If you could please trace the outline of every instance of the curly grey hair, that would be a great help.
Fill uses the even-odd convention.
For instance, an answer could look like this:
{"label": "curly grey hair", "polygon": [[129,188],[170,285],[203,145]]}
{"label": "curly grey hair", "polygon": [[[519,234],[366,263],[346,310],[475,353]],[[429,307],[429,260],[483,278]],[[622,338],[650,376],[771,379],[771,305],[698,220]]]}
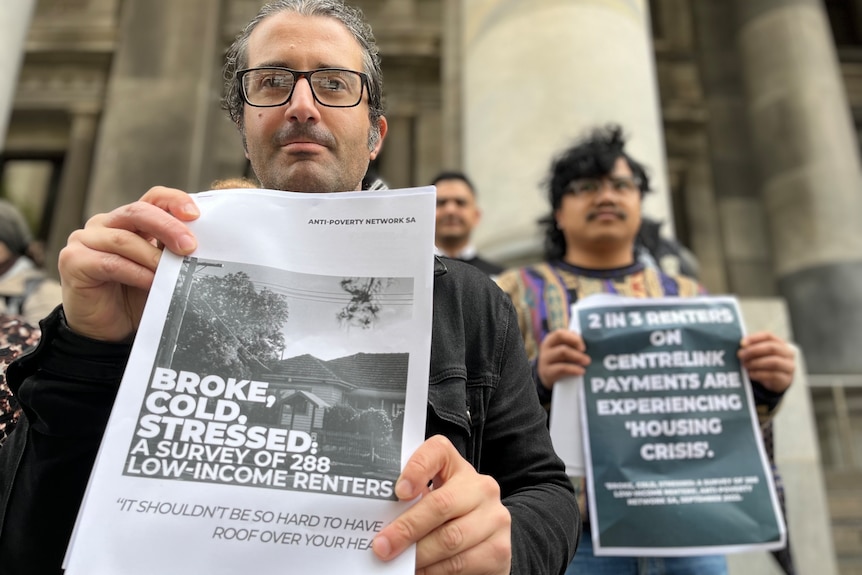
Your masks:
{"label": "curly grey hair", "polygon": [[248,66],[248,43],[251,33],[264,19],[281,12],[293,12],[306,16],[325,16],[334,18],[343,24],[354,36],[362,48],[364,73],[368,76],[368,98],[371,129],[369,136],[369,149],[373,149],[380,137],[378,121],[383,114],[382,73],[379,52],[371,27],[365,20],[361,10],[344,4],[343,0],[275,0],[263,6],[258,13],[236,38],[227,53],[223,73],[225,83],[222,105],[238,128],[243,132],[243,103],[240,93],[240,86],[235,72]]}

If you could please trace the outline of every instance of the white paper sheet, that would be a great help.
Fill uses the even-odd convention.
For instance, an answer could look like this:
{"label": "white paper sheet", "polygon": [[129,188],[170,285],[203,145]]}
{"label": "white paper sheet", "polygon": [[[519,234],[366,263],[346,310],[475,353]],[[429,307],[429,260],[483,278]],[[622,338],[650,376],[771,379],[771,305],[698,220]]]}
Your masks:
{"label": "white paper sheet", "polygon": [[[377,560],[369,548],[374,534],[411,504],[394,501],[394,481],[407,458],[424,441],[430,347],[433,277],[434,187],[403,190],[312,195],[248,189],[207,192],[195,196],[202,216],[190,226],[200,242],[198,250],[187,259],[166,252],[162,258],[79,517],[67,558],[67,575],[273,574],[289,572],[413,574],[415,559],[413,548],[389,564]],[[338,405],[344,422],[323,424],[324,413]],[[281,326],[280,334],[254,334],[273,322]],[[348,404],[363,417],[350,420]]]}
{"label": "white paper sheet", "polygon": [[585,459],[583,445],[583,436],[580,387],[583,383],[583,376],[569,376],[561,379],[554,385],[549,420],[549,428],[553,445],[556,452],[564,462],[566,469],[566,474],[570,477],[582,477],[586,475]]}

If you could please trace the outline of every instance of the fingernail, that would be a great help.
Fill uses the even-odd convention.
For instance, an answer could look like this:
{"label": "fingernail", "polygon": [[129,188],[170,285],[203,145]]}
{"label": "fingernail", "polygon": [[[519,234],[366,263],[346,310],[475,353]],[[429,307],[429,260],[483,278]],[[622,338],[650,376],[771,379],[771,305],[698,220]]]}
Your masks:
{"label": "fingernail", "polygon": [[186,234],[181,236],[178,240],[178,245],[180,249],[184,252],[189,252],[193,251],[196,247],[196,242],[194,237],[188,234]]}
{"label": "fingernail", "polygon": [[197,216],[200,214],[199,210],[197,206],[194,202],[190,202],[182,206],[182,210],[184,214],[191,216]]}
{"label": "fingernail", "polygon": [[376,536],[372,543],[372,547],[375,554],[379,557],[383,559],[388,558],[391,553],[391,544],[387,537],[383,536]]}
{"label": "fingernail", "polygon": [[412,484],[409,480],[402,479],[397,482],[395,489],[396,495],[399,499],[408,499],[412,498],[414,492]]}

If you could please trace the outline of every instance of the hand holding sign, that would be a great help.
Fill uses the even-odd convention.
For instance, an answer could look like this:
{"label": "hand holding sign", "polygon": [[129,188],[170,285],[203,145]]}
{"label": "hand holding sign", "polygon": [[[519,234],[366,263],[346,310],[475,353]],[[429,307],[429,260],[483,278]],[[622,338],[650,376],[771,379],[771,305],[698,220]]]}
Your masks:
{"label": "hand holding sign", "polygon": [[[382,530],[373,542],[373,550],[381,559],[388,560],[398,555],[412,543],[416,542],[416,569],[429,573],[457,573],[509,574],[511,566],[511,516],[501,502],[499,485],[489,476],[479,474],[456,450],[450,441],[442,436],[434,436],[423,443],[408,461],[396,485],[396,493],[401,500],[409,500],[423,494],[423,498]],[[433,482],[433,488],[425,487],[429,482]]]}
{"label": "hand holding sign", "polygon": [[788,343],[779,337],[769,332],[760,332],[743,338],[738,356],[744,368],[748,371],[749,379],[762,385],[770,391],[777,393],[782,393],[791,385],[795,368],[795,353]]}
{"label": "hand holding sign", "polygon": [[155,186],[139,201],[90,218],[84,229],[73,232],[66,247],[61,251],[58,265],[62,280],[64,312],[69,327],[78,334],[103,341],[122,341],[137,329],[162,251],[159,246],[163,245],[175,253],[183,255],[193,252],[197,243],[184,223],[196,219],[200,213],[193,200],[183,191]]}
{"label": "hand holding sign", "polygon": [[590,358],[586,353],[586,347],[580,334],[569,330],[560,329],[550,332],[546,338],[541,342],[537,359],[539,379],[543,386],[549,389],[562,378],[570,376],[580,376],[584,374],[586,366],[590,364]]}

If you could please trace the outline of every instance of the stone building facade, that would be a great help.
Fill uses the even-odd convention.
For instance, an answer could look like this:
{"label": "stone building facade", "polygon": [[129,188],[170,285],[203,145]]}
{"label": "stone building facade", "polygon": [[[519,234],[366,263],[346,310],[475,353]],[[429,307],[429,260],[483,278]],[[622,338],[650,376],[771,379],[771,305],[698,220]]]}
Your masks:
{"label": "stone building facade", "polygon": [[[809,366],[804,409],[814,408],[822,462],[831,499],[834,543],[842,573],[862,573],[862,497],[853,487],[862,483],[862,308],[862,181],[859,156],[862,119],[862,0],[355,0],[372,22],[383,56],[389,135],[374,169],[393,187],[425,184],[441,168],[464,168],[477,184],[485,216],[477,240],[483,253],[510,265],[540,258],[540,234],[534,222],[547,210],[540,182],[551,156],[590,126],[609,121],[621,123],[630,135],[632,152],[651,168],[656,188],[645,209],[698,256],[702,281],[714,293],[735,293],[761,309],[762,325],[775,327],[788,309],[789,327]],[[138,198],[149,186],[164,185],[192,191],[207,189],[213,180],[249,174],[237,132],[220,108],[222,54],[238,30],[258,10],[261,0],[17,0],[0,7],[0,18],[12,27],[30,21],[28,34],[0,40],[9,61],[0,60],[9,97],[0,100],[0,114],[9,121],[0,160],[1,191],[25,209],[45,246],[49,269],[69,234],[90,215]]]}

